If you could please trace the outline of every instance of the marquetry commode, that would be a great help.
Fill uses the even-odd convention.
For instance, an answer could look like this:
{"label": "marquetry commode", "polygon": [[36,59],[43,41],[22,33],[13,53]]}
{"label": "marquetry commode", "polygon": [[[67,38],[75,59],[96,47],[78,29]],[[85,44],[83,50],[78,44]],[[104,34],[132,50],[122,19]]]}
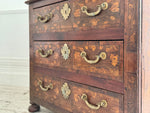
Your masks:
{"label": "marquetry commode", "polygon": [[25,3],[29,4],[30,13],[29,17],[30,21],[30,102],[32,105],[28,108],[31,113],[39,110],[39,105],[43,106],[51,110],[55,113],[138,113],[138,78],[137,74],[138,36],[138,4],[137,0],[30,0]]}

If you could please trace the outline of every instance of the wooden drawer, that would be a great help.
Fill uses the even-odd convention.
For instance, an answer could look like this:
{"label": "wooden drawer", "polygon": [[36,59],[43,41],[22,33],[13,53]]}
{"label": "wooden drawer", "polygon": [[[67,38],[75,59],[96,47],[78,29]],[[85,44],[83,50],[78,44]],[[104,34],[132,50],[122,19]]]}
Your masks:
{"label": "wooden drawer", "polygon": [[[63,18],[60,11],[63,6],[65,3],[69,4],[71,4],[67,1],[63,2],[60,2],[60,3],[47,6],[39,8],[34,9],[34,11],[32,16],[33,26],[33,33],[39,33],[54,32],[58,32],[62,30],[63,30],[63,27],[65,30],[65,27],[69,29],[71,28],[71,23],[67,21],[71,20],[71,18],[66,21]],[[43,23],[38,20],[39,15],[40,16],[44,17],[45,15],[49,14],[51,13],[53,14],[52,18],[48,21],[49,22]],[[60,25],[61,24],[63,25]]]}
{"label": "wooden drawer", "polygon": [[[110,90],[114,89],[115,91],[117,90],[116,85],[117,84],[119,85],[123,83],[123,42],[121,41],[55,41],[51,42],[34,42],[34,65],[40,67],[45,68],[45,71],[41,73],[53,73],[52,76],[55,76],[63,78],[77,82],[82,82],[86,84],[102,88],[103,87],[104,88],[108,87]],[[100,59],[97,63],[91,64],[87,63],[84,58],[81,57],[81,52],[84,51],[87,53],[87,59],[90,60],[95,61],[96,57],[96,55],[98,55],[102,52],[106,52],[106,59],[104,60]],[[70,50],[70,54],[68,59],[66,60],[62,57],[61,48],[65,45],[63,44],[67,44],[67,45]],[[38,51],[41,48],[46,51],[50,49],[54,51],[52,55],[47,57],[48,58],[42,58]],[[102,83],[105,82],[109,84],[108,86],[102,86],[98,83]],[[79,76],[84,79],[84,80],[80,79],[78,79]],[[41,69],[36,69],[39,71],[44,71]]]}
{"label": "wooden drawer", "polygon": [[[141,108],[140,104],[141,102],[141,96],[140,92],[141,87],[140,66],[140,43],[141,39],[139,35],[140,25],[141,5],[140,0],[30,0],[26,3],[30,3],[29,7],[30,37],[30,67],[31,89],[31,105],[28,110],[35,112],[39,110],[38,104],[50,109],[55,113],[98,113],[139,113]],[[97,110],[91,110],[81,98],[82,94],[87,94],[88,102],[93,105],[95,105],[103,99],[108,102],[108,107]],[[98,9],[97,4],[98,6],[104,2],[108,2],[108,10],[103,10],[96,16],[90,17],[81,10],[82,6],[87,6],[88,12],[96,12]],[[104,61],[100,59],[96,64],[90,64],[85,61],[85,56],[83,59],[80,55],[83,50],[87,54],[86,58],[89,60],[95,60],[97,54],[98,56],[101,52],[105,52],[107,57]],[[45,86],[52,82],[54,83],[54,89],[47,92],[41,92],[37,83],[39,78],[43,81]],[[63,98],[60,89],[65,82],[67,82],[71,90],[71,94],[68,100]],[[37,20],[37,16],[45,16],[51,12],[55,15],[50,20],[45,23],[42,23]],[[65,43],[67,44],[70,51],[69,58],[66,60],[62,57],[61,50]],[[45,51],[52,49],[54,52],[46,58],[42,58],[38,51],[41,47]],[[70,14],[66,20],[62,17],[61,11],[65,5],[67,9],[71,8]],[[54,90],[54,92],[50,92]]]}
{"label": "wooden drawer", "polygon": [[[53,69],[57,69],[59,72],[59,68],[64,70],[66,71],[82,73],[104,78],[120,81],[123,81],[123,42],[121,41],[76,41],[78,42],[72,41],[64,41],[58,42],[60,41],[57,41],[53,42],[36,42],[34,43],[35,59],[34,58],[36,65],[41,65],[45,67]],[[102,52],[106,52],[106,59],[104,60],[100,59],[97,63],[91,64],[87,63],[81,56],[81,52],[84,51],[87,53],[87,59],[89,59],[95,61],[96,57],[96,55],[98,55]],[[69,49],[70,49],[70,54],[68,59],[66,61],[63,57],[61,52],[61,48],[63,47],[65,43],[67,44]],[[52,55],[47,57],[48,58],[42,58],[39,53],[38,50],[41,48],[46,51],[50,49],[51,49],[54,51]]]}
{"label": "wooden drawer", "polygon": [[[51,109],[52,105],[54,107],[56,112],[54,113],[57,113],[57,107],[60,107],[58,108],[63,109],[69,112],[76,113],[96,113],[100,112],[107,113],[123,113],[123,95],[116,93],[111,92],[87,86],[79,84],[64,80],[56,78],[53,78],[48,75],[45,75],[39,74],[35,72],[35,74],[32,78],[31,83],[31,100],[32,102],[36,102],[37,104],[42,105],[47,107]],[[86,104],[81,98],[83,94],[86,94],[88,99],[88,102],[92,105],[96,106],[97,103],[103,101],[101,100],[105,100],[107,103],[107,107],[102,107],[96,110],[94,109],[89,108]],[[45,86],[52,82],[53,85],[53,89],[45,92],[41,90],[38,84],[39,79],[43,81]],[[63,97],[67,97],[67,99],[65,98]],[[65,84],[66,82],[67,84],[67,85]],[[64,91],[64,93],[61,92]],[[65,92],[66,90],[66,94]]]}
{"label": "wooden drawer", "polygon": [[[76,85],[72,85],[71,89],[72,87],[73,98],[72,102],[74,106],[74,113],[123,113],[123,95],[107,91],[99,89],[94,88],[87,86],[75,84]],[[107,104],[107,105],[106,109],[105,107],[100,107],[99,109],[97,108],[92,109],[86,105],[85,101],[84,101],[80,98],[84,95],[82,94],[86,94],[87,96],[88,103],[97,107],[97,104],[103,100],[106,100]]]}
{"label": "wooden drawer", "polygon": [[[72,14],[74,19],[73,26],[76,29],[84,30],[91,29],[99,29],[116,28],[122,28],[124,23],[123,18],[122,18],[124,10],[124,5],[123,7],[124,0],[92,0],[74,0],[74,2],[72,2],[73,11]],[[101,11],[101,13],[95,16],[89,16],[81,11],[81,7],[86,6],[88,10],[89,13],[97,11],[97,6],[105,2],[108,3],[108,9],[104,10]]]}
{"label": "wooden drawer", "polygon": [[[32,23],[33,36],[34,40],[39,40],[39,38],[42,40],[46,38],[48,38],[48,40],[57,39],[61,40],[63,36],[63,38],[68,40],[72,40],[71,35],[72,34],[77,37],[79,36],[80,31],[83,31],[90,30],[91,34],[94,33],[98,33],[100,38],[101,34],[105,33],[106,31],[112,34],[111,37],[109,35],[108,38],[112,37],[114,33],[118,34],[119,32],[123,34],[123,29],[124,21],[123,17],[124,11],[124,0],[112,0],[114,1],[106,0],[101,0],[97,1],[93,0],[70,0],[72,1],[68,1],[60,2],[56,4],[52,4],[38,8],[35,8],[33,12],[32,18],[33,24]],[[92,17],[87,16],[86,14],[81,12],[81,7],[86,6],[87,6],[89,11],[93,12],[97,10],[96,6],[102,4],[103,2],[107,2],[108,4],[108,9],[101,12],[99,15]],[[61,13],[61,10],[66,2],[71,10],[71,11],[69,16],[67,20],[64,19]],[[46,23],[42,23],[37,20],[38,16],[44,16],[50,13],[51,11],[53,14],[52,20],[51,18],[50,21]],[[114,35],[113,39],[118,38],[116,39],[121,38],[123,37],[118,37]],[[61,33],[61,36],[57,33]],[[106,39],[107,34],[104,38]],[[80,34],[83,35],[85,34]]]}
{"label": "wooden drawer", "polygon": [[[39,74],[34,72],[34,74],[30,80],[30,99],[31,101],[40,105],[42,105],[48,108],[50,107],[50,108],[52,107],[56,109],[59,109],[61,112],[61,109],[66,110],[69,112],[72,112],[72,105],[71,100],[65,100],[62,95],[61,92],[61,87],[63,84],[62,80],[60,78],[59,80],[54,78],[52,78],[48,75]],[[53,89],[48,89],[50,90],[46,91],[41,90],[40,86],[39,85],[39,80],[42,81],[42,85],[45,89],[49,84],[52,84],[53,85]],[[60,108],[56,108],[56,106],[58,107]]]}

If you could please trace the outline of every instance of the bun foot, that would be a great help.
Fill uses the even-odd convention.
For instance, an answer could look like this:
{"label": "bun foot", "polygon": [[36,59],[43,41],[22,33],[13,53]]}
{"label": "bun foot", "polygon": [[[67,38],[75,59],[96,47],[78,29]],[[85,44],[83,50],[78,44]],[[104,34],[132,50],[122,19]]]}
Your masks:
{"label": "bun foot", "polygon": [[28,110],[30,111],[28,112],[38,112],[40,110],[40,106],[36,104],[32,104],[30,105]]}

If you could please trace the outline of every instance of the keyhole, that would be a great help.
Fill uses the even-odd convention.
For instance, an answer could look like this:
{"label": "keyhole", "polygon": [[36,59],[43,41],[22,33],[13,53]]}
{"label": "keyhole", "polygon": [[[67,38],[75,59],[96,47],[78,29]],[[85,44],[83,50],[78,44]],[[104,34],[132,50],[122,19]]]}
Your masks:
{"label": "keyhole", "polygon": [[63,94],[66,94],[66,90],[63,90]]}
{"label": "keyhole", "polygon": [[101,105],[102,106],[106,105],[105,104],[104,101]]}
{"label": "keyhole", "polygon": [[65,14],[67,14],[67,11],[65,11]]}
{"label": "keyhole", "polygon": [[104,58],[105,56],[103,53],[102,57]]}
{"label": "keyhole", "polygon": [[104,7],[106,7],[106,5],[104,4],[101,5]]}

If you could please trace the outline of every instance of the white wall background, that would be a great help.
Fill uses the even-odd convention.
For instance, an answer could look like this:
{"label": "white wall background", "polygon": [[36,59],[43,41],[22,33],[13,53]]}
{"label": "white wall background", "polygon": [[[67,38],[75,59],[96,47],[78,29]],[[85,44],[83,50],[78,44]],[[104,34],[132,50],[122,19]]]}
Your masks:
{"label": "white wall background", "polygon": [[28,12],[28,7],[24,2],[26,1],[22,0],[2,0],[0,4],[0,85],[10,85],[25,86],[29,86],[29,31]]}
{"label": "white wall background", "polygon": [[24,5],[25,0],[2,0],[0,3],[0,10],[21,10],[19,9],[23,10],[21,9],[27,9],[28,7],[25,3]]}

